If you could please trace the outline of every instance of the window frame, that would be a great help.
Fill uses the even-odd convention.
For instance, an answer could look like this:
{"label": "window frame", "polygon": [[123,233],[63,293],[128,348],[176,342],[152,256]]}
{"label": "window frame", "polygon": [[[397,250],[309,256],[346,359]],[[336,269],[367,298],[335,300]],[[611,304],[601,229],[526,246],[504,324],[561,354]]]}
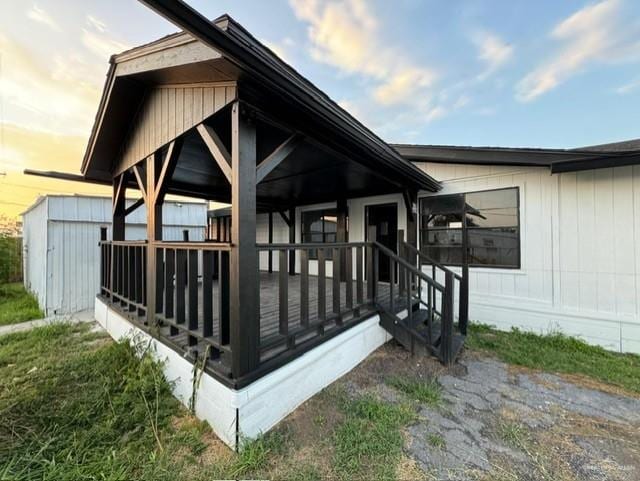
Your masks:
{"label": "window frame", "polygon": [[[463,262],[459,263],[447,263],[444,265],[455,267],[463,267],[468,257],[468,251],[469,247],[468,238],[468,230],[488,230],[504,228],[512,228],[515,226],[489,227],[467,227],[466,195],[472,194],[510,190],[516,190],[516,196],[517,241],[517,263],[513,265],[482,264],[472,263],[467,264],[469,268],[490,269],[519,270],[522,268],[522,251],[521,199],[520,192],[520,186],[512,186],[510,187],[500,187],[489,189],[461,192],[439,195],[423,196],[419,198],[419,221],[418,225],[419,235],[419,246],[422,250],[423,242],[423,235],[429,235],[429,231],[439,231],[460,230],[462,233],[461,249]],[[450,197],[455,197],[458,196],[463,196],[462,225],[460,228],[430,228],[423,224],[423,215],[422,202],[427,199]]]}
{"label": "window frame", "polygon": [[[324,207],[326,208],[308,209],[310,210],[301,211],[300,226],[300,235],[301,243],[304,244],[313,243],[311,244],[320,243],[329,245],[337,243],[337,231],[338,227],[336,222],[336,232],[325,232],[325,216],[334,216],[337,218],[340,214],[337,207]],[[305,232],[305,223],[304,219],[305,215],[313,214],[317,214],[320,213],[320,217],[322,221],[322,242],[316,242],[305,240],[306,236],[314,235],[310,232]],[[310,249],[308,256],[309,260],[318,260],[317,249]],[[326,242],[326,235],[334,235],[336,240],[332,242]],[[348,222],[346,222],[346,231],[345,233],[348,237]],[[325,257],[326,260],[331,260],[332,254]],[[348,213],[345,214],[348,220]]]}

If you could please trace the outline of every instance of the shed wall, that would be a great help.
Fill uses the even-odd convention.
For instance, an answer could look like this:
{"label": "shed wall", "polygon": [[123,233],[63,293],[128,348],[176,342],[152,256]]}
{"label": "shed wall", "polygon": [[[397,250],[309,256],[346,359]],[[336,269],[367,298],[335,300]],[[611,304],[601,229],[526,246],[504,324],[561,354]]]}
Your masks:
{"label": "shed wall", "polygon": [[[91,308],[99,288],[100,258],[98,245],[101,227],[107,227],[107,237],[111,240],[111,199],[71,196],[46,197],[38,206],[26,213],[24,217],[25,245],[25,284],[36,296],[46,315],[56,315],[67,314]],[[183,240],[183,230],[189,230],[189,240],[203,241],[207,207],[203,204],[167,202],[162,213],[165,219],[162,237],[166,240]],[[146,211],[142,206],[127,217],[125,236],[127,240],[146,240]]]}

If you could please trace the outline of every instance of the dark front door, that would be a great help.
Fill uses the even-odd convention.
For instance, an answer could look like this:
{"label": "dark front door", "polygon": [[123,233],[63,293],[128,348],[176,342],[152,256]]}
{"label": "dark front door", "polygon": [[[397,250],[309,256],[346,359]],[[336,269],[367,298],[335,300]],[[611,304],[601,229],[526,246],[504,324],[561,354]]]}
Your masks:
{"label": "dark front door", "polygon": [[[366,240],[369,241],[369,227],[373,225],[376,229],[376,241],[394,252],[397,252],[397,204],[372,205],[366,207],[366,223],[367,227],[366,232]],[[381,255],[379,258],[379,280],[385,282],[389,282],[390,278],[390,261],[387,256]]]}

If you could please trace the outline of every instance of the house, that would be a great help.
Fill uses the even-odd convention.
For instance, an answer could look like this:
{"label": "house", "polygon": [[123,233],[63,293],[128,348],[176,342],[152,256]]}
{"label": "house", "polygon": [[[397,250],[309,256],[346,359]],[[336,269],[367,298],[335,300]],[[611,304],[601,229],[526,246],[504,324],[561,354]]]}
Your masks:
{"label": "house", "polygon": [[[446,364],[453,363],[464,341],[468,318],[541,330],[558,327],[616,349],[637,349],[637,279],[640,256],[633,238],[638,222],[632,211],[638,202],[637,152],[623,148],[552,151],[387,145],[226,15],[210,22],[182,2],[144,1],[184,31],[113,56],[80,176],[55,173],[42,174],[113,186],[113,240],[101,242],[100,291],[95,303],[95,318],[116,338],[127,335],[150,342],[154,353],[166,361],[165,370],[177,397],[207,421],[230,447],[269,429],[301,403],[359,363],[382,343],[394,338],[411,351],[433,354]],[[165,195],[174,194],[229,204],[228,209],[208,214],[206,242],[164,240]],[[146,242],[126,241],[126,217],[135,207],[147,210]],[[125,193],[138,192],[139,200],[127,208]],[[589,296],[599,303],[590,311]]]}
{"label": "house", "polygon": [[[69,314],[83,310],[93,308],[96,294],[100,287],[99,265],[100,255],[98,244],[102,235],[104,239],[111,237],[111,199],[107,197],[72,195],[46,195],[39,197],[23,214],[23,277],[25,287],[35,295],[43,312],[48,316]],[[166,213],[163,234],[166,239],[182,240],[186,232],[189,238],[195,241],[204,239],[206,220],[206,204],[168,201],[165,206]],[[133,241],[144,240],[146,236],[146,211],[138,209],[127,218],[125,239]],[[131,206],[134,201],[128,200],[126,205]]]}

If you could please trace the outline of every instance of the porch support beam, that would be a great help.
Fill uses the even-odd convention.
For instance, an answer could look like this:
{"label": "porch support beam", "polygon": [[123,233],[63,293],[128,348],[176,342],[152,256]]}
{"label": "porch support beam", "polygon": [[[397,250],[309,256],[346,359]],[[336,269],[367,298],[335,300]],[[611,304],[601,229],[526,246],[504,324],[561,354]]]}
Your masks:
{"label": "porch support beam", "polygon": [[[232,174],[231,157],[221,140],[216,133],[211,127],[201,123],[197,126],[197,130],[205,143],[214,159],[229,182],[232,183]],[[255,178],[255,171],[252,177]]]}
{"label": "porch support beam", "polygon": [[157,307],[163,303],[157,299],[161,294],[161,290],[158,290],[158,281],[162,282],[163,274],[163,265],[157,254],[155,243],[157,241],[162,240],[162,202],[158,202],[156,185],[162,168],[162,159],[159,152],[157,151],[146,158],[146,187],[147,227],[147,235],[148,245],[147,249],[146,280],[147,303],[146,310],[147,324],[150,326],[155,326],[156,320]]}
{"label": "porch support beam", "polygon": [[287,225],[288,226],[290,227],[291,225],[292,219],[289,217],[287,215],[284,210],[280,210],[278,211],[281,217]]}
{"label": "porch support beam", "polygon": [[182,147],[183,143],[182,137],[179,137],[171,142],[168,147],[156,185],[155,191],[156,202],[162,204],[166,195],[170,181],[173,176]]}
{"label": "porch support beam", "polygon": [[[290,208],[289,213],[289,221],[290,219],[289,228],[289,243],[295,244],[296,240],[295,229],[295,208]],[[289,275],[295,275],[295,271],[296,255],[295,249],[289,249]]]}
{"label": "porch support beam", "polygon": [[297,134],[293,134],[281,144],[257,166],[256,177],[256,183],[260,183],[267,176],[293,152],[302,141],[303,137]]}
{"label": "porch support beam", "polygon": [[[407,243],[417,249],[417,191],[411,191],[405,190],[403,194],[406,209],[407,229],[406,235]],[[413,265],[416,266],[417,258],[412,254],[410,259],[406,259]]]}
{"label": "porch support beam", "polygon": [[130,214],[145,203],[145,201],[144,197],[142,197],[137,200],[130,206],[125,209],[125,216],[129,215]]}
{"label": "porch support beam", "polygon": [[125,218],[126,214],[125,203],[126,186],[125,177],[125,172],[114,178],[112,200],[112,215],[113,219],[112,226],[112,239],[117,241],[125,239]]}
{"label": "porch support beam", "polygon": [[[269,210],[268,217],[268,243],[271,244],[273,243],[273,212]],[[273,272],[273,265],[272,250],[268,250],[268,271],[269,273]]]}
{"label": "porch support beam", "polygon": [[244,112],[241,103],[236,101],[232,107],[231,188],[231,241],[233,245],[230,254],[229,290],[230,294],[230,339],[232,354],[232,375],[237,378],[246,374],[257,368],[259,363],[259,299],[257,274],[258,270],[256,243],[256,134],[255,125]]}
{"label": "porch support beam", "polygon": [[147,196],[146,181],[147,180],[142,178],[142,173],[140,172],[140,168],[139,164],[135,165],[131,168],[131,169],[135,177],[139,189],[141,193],[143,198],[146,200]]}
{"label": "porch support beam", "polygon": [[[336,238],[336,242],[347,242],[347,220],[348,210],[346,198],[339,198],[336,205],[337,215]],[[341,268],[340,272],[346,272],[346,250],[340,250],[340,264]]]}

